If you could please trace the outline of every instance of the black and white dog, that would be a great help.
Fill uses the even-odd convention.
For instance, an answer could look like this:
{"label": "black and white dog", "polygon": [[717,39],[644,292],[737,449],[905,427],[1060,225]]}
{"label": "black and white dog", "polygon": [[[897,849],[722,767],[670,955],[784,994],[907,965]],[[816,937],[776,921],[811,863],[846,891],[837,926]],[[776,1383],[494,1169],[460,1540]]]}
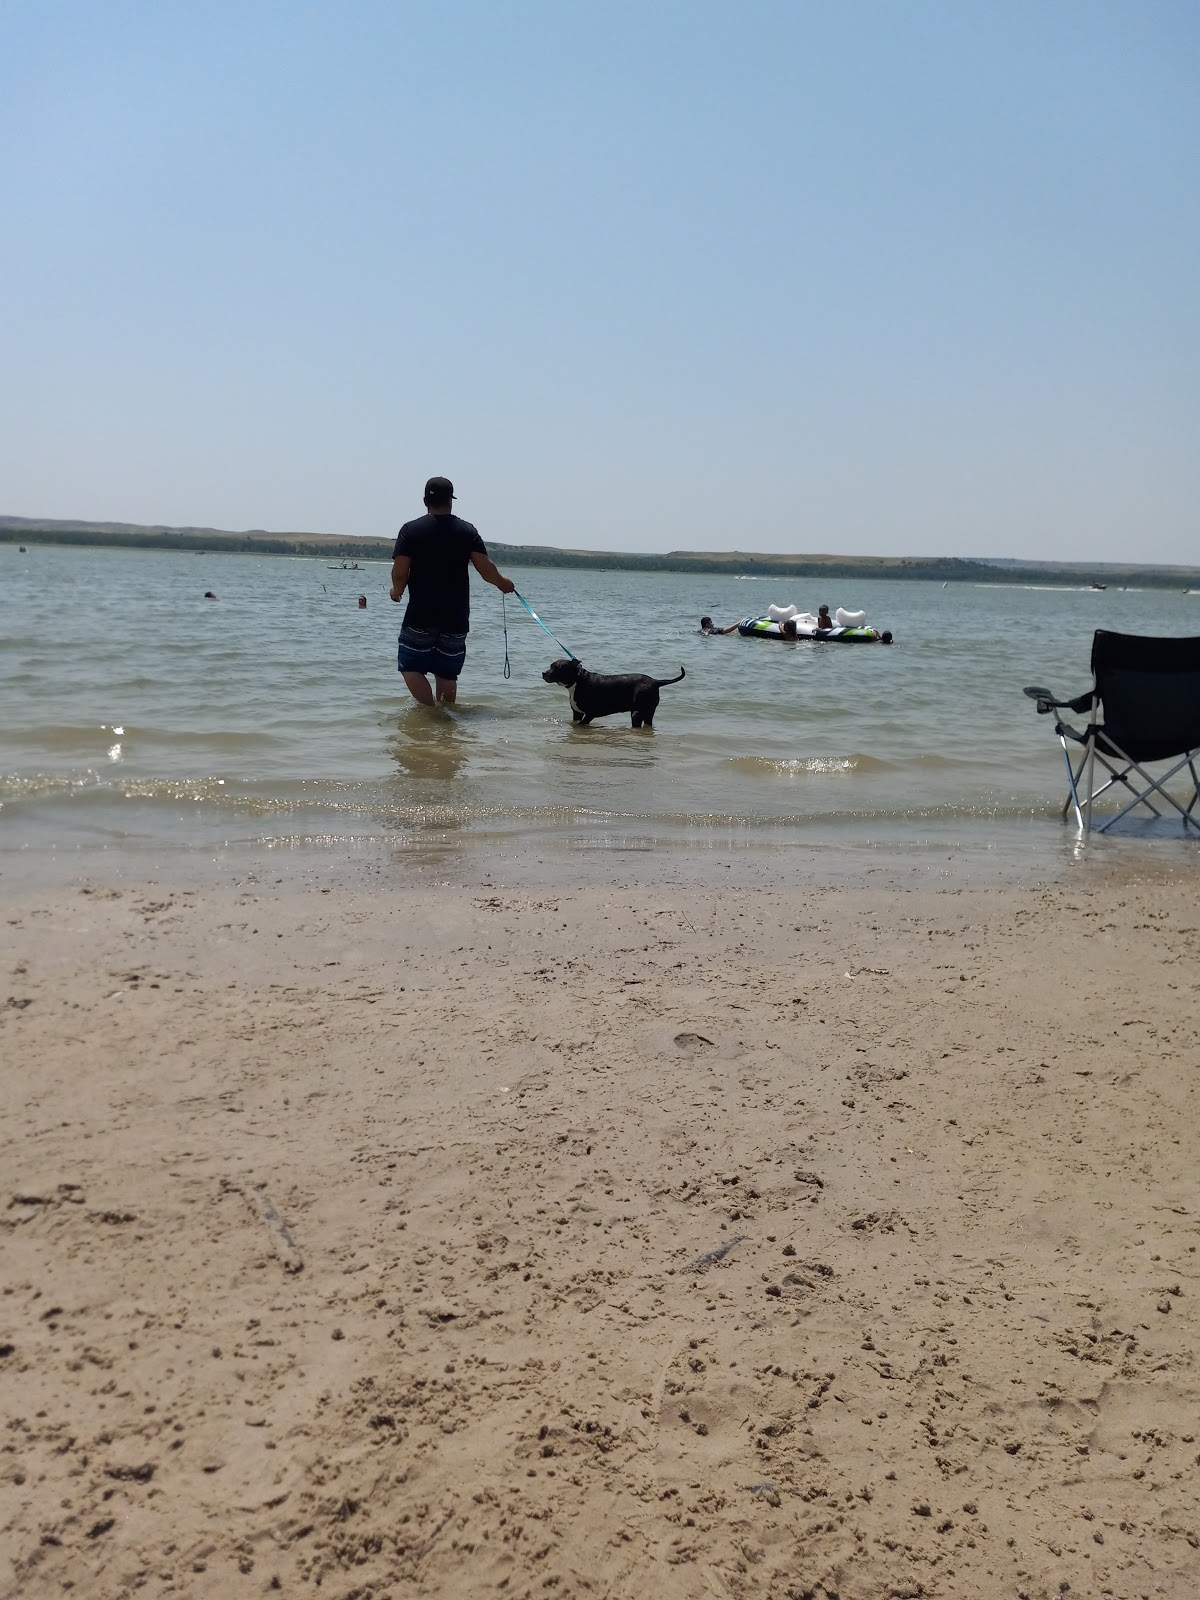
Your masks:
{"label": "black and white dog", "polygon": [[574,722],[588,724],[595,718],[629,711],[634,728],[651,727],[659,701],[659,688],[679,681],[686,675],[682,666],[678,677],[658,680],[644,674],[605,675],[588,671],[576,659],[555,660],[542,675],[545,682],[567,686]]}

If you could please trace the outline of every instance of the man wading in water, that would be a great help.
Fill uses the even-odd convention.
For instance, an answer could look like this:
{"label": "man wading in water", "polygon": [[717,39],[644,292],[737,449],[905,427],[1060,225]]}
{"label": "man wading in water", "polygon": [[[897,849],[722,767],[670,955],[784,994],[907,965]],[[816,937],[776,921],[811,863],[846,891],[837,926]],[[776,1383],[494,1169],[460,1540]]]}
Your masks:
{"label": "man wading in water", "polygon": [[422,705],[434,705],[435,695],[427,676],[433,673],[437,703],[454,704],[458,679],[464,665],[470,610],[468,562],[485,580],[505,594],[514,592],[515,584],[496,569],[475,526],[453,514],[454,487],[448,478],[437,476],[428,479],[423,496],[428,515],[405,524],[399,531],[393,555],[390,597],[398,603],[407,586],[410,598],[399,636],[397,665],[413,698]]}

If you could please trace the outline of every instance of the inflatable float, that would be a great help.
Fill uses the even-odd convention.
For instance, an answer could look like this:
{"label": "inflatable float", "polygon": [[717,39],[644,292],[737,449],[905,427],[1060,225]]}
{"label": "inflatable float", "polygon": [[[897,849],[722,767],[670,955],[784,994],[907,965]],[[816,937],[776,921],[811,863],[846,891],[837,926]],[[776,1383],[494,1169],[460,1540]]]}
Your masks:
{"label": "inflatable float", "polygon": [[[887,631],[881,632],[861,622],[846,624],[841,619],[848,614],[839,609],[837,625],[828,628],[818,627],[815,618],[808,614],[777,617],[770,615],[744,619],[737,624],[737,631],[741,636],[780,639],[792,638],[817,642],[873,642],[892,643],[892,634]],[[784,634],[783,624],[788,621],[794,622],[795,634]]]}

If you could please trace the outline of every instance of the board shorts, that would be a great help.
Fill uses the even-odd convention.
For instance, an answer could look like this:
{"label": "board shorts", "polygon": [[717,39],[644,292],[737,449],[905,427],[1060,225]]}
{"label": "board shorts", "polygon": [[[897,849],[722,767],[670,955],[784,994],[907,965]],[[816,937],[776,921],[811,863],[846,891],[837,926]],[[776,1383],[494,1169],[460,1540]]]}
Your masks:
{"label": "board shorts", "polygon": [[398,671],[405,672],[432,673],[441,679],[457,679],[464,667],[466,650],[466,633],[441,631],[436,629],[413,628],[406,625],[400,631],[398,643]]}

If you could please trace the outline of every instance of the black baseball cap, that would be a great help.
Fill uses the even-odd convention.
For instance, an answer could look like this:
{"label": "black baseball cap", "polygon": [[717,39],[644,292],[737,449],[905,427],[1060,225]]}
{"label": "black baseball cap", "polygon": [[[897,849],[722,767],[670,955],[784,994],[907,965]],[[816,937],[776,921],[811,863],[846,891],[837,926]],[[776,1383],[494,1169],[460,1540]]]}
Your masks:
{"label": "black baseball cap", "polygon": [[443,476],[434,476],[429,479],[425,485],[424,496],[425,501],[440,504],[445,503],[456,498],[452,481]]}

